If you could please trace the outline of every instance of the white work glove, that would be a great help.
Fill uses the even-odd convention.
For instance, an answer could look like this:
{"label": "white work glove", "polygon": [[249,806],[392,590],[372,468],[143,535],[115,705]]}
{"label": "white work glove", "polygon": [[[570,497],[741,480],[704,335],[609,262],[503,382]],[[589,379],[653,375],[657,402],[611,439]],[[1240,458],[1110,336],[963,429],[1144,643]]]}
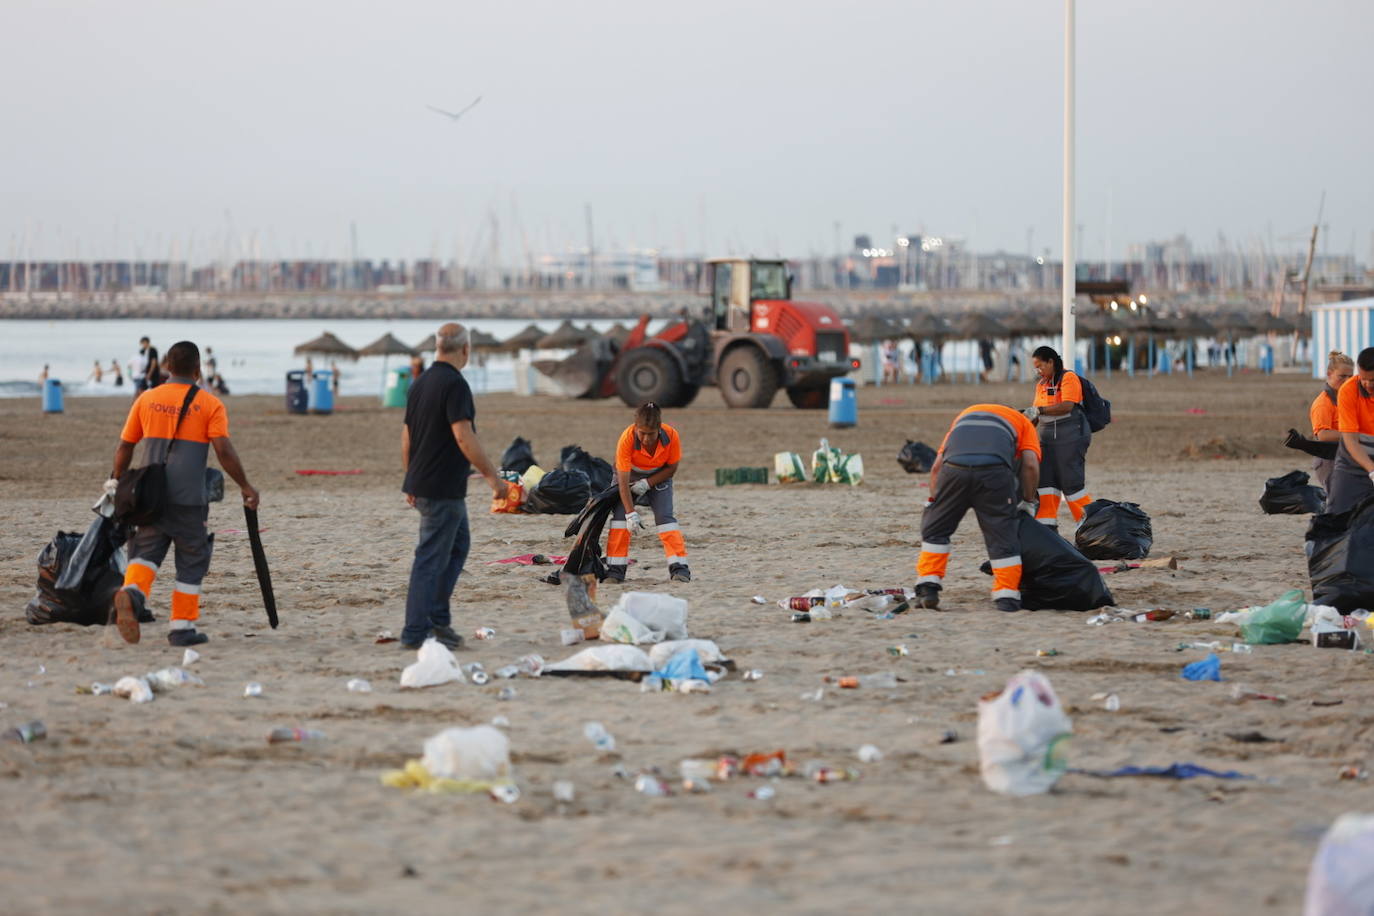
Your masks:
{"label": "white work glove", "polygon": [[1040,413],[1039,408],[1034,406],[1026,408],[1021,412],[1027,419],[1033,423],[1037,420]]}
{"label": "white work glove", "polygon": [[1370,471],[1368,475],[1372,482],[1374,482],[1374,471]]}
{"label": "white work glove", "polygon": [[644,495],[650,489],[650,485],[648,479],[641,479],[634,482],[630,485],[630,491],[634,497],[639,497]]}
{"label": "white work glove", "polygon": [[632,511],[626,514],[625,520],[627,529],[632,533],[640,530],[641,524],[640,514],[636,511]]}
{"label": "white work glove", "polygon": [[119,481],[118,479],[113,477],[106,480],[103,485],[103,493],[111,498],[113,498],[116,494]]}
{"label": "white work glove", "polygon": [[1035,517],[1038,509],[1038,502],[1029,500],[1024,500],[1019,503],[1018,510],[1033,518]]}

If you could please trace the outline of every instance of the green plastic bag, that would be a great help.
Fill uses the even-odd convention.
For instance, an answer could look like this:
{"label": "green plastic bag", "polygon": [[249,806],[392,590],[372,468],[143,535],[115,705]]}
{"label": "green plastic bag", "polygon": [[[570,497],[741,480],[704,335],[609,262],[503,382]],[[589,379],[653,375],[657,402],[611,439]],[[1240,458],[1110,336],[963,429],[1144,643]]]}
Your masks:
{"label": "green plastic bag", "polygon": [[1304,623],[1306,612],[1306,601],[1302,591],[1295,589],[1286,593],[1273,603],[1257,610],[1251,614],[1249,621],[1241,626],[1241,635],[1245,642],[1254,645],[1278,644],[1290,642],[1298,639]]}

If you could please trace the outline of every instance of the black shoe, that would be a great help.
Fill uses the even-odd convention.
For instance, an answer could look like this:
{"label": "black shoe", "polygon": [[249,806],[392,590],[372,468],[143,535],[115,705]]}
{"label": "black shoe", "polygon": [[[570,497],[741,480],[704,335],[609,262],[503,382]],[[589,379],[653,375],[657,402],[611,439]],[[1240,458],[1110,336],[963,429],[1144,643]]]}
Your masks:
{"label": "black shoe", "polygon": [[601,583],[609,582],[615,584],[623,584],[625,580],[625,572],[623,567],[608,568],[605,574],[600,580]]}
{"label": "black shoe", "polygon": [[173,630],[169,631],[167,638],[170,645],[174,647],[189,647],[203,644],[209,641],[208,635],[199,632],[193,628]]}
{"label": "black shoe", "polygon": [[433,627],[432,633],[433,637],[442,645],[449,650],[456,650],[462,648],[464,644],[464,638],[453,630],[451,626]]}
{"label": "black shoe", "polygon": [[422,647],[423,643],[409,643],[402,640],[398,640],[397,645],[400,649],[408,651],[417,651]]}
{"label": "black shoe", "polygon": [[686,563],[673,563],[669,565],[670,580],[676,582],[691,582],[691,576],[689,568]]}
{"label": "black shoe", "polygon": [[915,585],[913,602],[917,607],[934,610],[939,608],[941,585],[928,582]]}
{"label": "black shoe", "polygon": [[994,604],[999,611],[1008,612],[1018,612],[1022,610],[1021,600],[1015,598],[1003,597],[995,600]]}

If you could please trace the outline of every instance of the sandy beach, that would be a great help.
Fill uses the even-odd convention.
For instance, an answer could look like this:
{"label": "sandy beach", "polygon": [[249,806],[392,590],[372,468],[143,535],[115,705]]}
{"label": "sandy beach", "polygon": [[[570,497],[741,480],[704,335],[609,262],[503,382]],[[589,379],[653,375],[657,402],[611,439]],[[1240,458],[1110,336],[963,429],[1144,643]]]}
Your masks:
{"label": "sandy beach", "polygon": [[[164,636],[171,575],[159,580],[141,645],[106,647],[100,628],[27,625],[22,608],[33,593],[36,555],[58,529],[85,529],[128,405],[122,399],[69,399],[63,415],[41,416],[37,401],[0,401],[0,597],[0,726],[44,720],[49,738],[27,745],[0,742],[0,870],[7,913],[621,911],[1032,913],[1100,912],[1291,913],[1299,909],[1312,852],[1333,818],[1371,803],[1370,783],[1339,779],[1342,767],[1370,765],[1370,656],[1293,644],[1222,655],[1222,683],[1187,683],[1178,670],[1206,652],[1175,650],[1180,641],[1235,639],[1236,628],[1198,620],[1085,627],[1086,613],[997,613],[988,601],[982,541],[970,516],[956,535],[943,608],[881,620],[863,612],[802,626],[771,602],[819,586],[911,586],[926,478],[904,473],[894,458],[907,437],[937,445],[955,412],[976,401],[1028,404],[1030,385],[866,387],[856,429],[830,431],[823,410],[728,411],[711,389],[689,408],[665,413],[684,438],[677,504],[696,581],[672,585],[657,542],[637,537],[627,589],[669,592],[689,600],[691,635],[714,639],[742,669],[762,669],[761,681],[722,680],[709,695],[643,694],[636,683],[546,678],[401,691],[398,676],[415,655],[375,641],[380,630],[399,632],[417,519],[399,494],[399,412],[347,397],[333,416],[288,416],[280,397],[228,398],[231,434],[262,497],[261,519],[282,617],[280,630],[267,628],[235,488],[210,511],[216,554],[204,590],[202,627],[211,637],[193,671],[206,681],[140,705],[75,689],[180,663]],[[1106,576],[1120,607],[1225,610],[1272,601],[1289,588],[1308,588],[1301,516],[1263,516],[1257,504],[1265,479],[1308,464],[1278,444],[1288,426],[1302,428],[1318,384],[1304,377],[1095,378],[1117,415],[1089,452],[1089,488],[1095,496],[1139,502],[1154,519],[1154,556],[1178,556],[1180,569],[1139,569]],[[491,564],[513,554],[566,552],[565,516],[491,516],[486,486],[472,483],[473,550],[455,596],[455,627],[497,630],[459,654],[492,669],[531,652],[562,659],[563,595],[536,580],[547,569]],[[976,700],[1025,667],[1046,673],[1074,721],[1070,766],[1093,769],[1186,762],[1253,775],[1246,781],[1064,778],[1052,794],[1016,800],[991,793],[978,776]],[[379,784],[440,728],[486,722],[506,715],[521,799],[510,806],[479,796],[412,795]],[[523,434],[546,467],[572,442],[608,459],[630,413],[621,403],[479,396],[477,430],[493,457]],[[760,780],[720,782],[711,794],[646,798],[612,770],[658,767],[672,780],[682,758],[781,749],[792,759],[859,768],[860,780],[825,785],[783,778],[769,802],[747,797]],[[861,486],[714,486],[715,468],[768,465],[777,450],[811,453],[820,438],[864,457],[867,475]],[[820,702],[801,698],[828,677],[889,671],[903,680],[895,689],[826,690]],[[323,730],[323,741],[269,746],[267,732],[282,724]],[[585,721],[601,720],[618,741],[615,754],[599,754],[581,733]],[[1235,683],[1289,697],[1286,704],[1232,701]],[[549,789],[560,778],[576,783],[576,801],[560,807]],[[885,759],[861,765],[854,750],[875,743]],[[297,476],[296,469],[361,470],[353,476]],[[372,694],[345,691],[352,677],[371,680]],[[1105,711],[1098,692],[1118,694],[1120,711]],[[1252,744],[1229,737],[1250,731],[1275,740]],[[262,682],[262,698],[244,699],[245,682]]]}

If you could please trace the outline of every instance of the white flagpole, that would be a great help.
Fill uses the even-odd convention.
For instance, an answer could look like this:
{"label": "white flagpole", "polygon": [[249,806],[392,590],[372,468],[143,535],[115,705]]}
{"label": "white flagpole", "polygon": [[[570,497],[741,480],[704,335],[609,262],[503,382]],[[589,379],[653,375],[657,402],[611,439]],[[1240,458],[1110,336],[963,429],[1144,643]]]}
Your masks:
{"label": "white flagpole", "polygon": [[1071,371],[1075,365],[1075,328],[1074,305],[1076,293],[1076,267],[1074,243],[1075,127],[1075,0],[1065,0],[1064,120],[1063,175],[1063,215],[1062,238],[1063,255],[1062,278],[1062,356],[1065,364]]}

